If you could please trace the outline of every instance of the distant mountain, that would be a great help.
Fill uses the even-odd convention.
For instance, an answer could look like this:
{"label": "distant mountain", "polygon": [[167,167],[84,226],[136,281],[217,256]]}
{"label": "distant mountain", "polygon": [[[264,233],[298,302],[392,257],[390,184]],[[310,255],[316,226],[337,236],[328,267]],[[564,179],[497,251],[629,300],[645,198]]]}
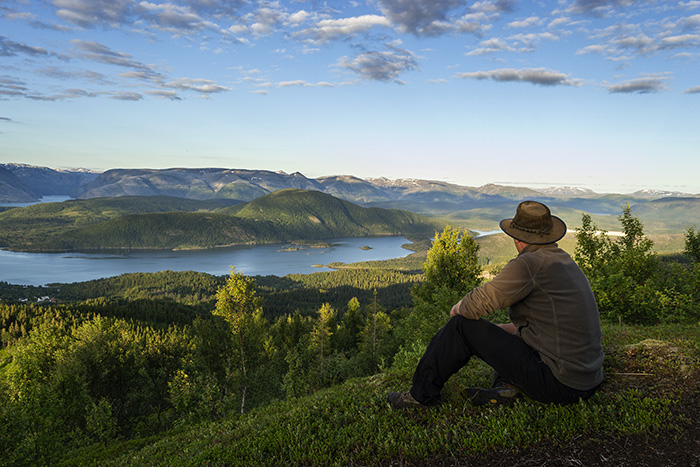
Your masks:
{"label": "distant mountain", "polygon": [[647,220],[645,226],[648,230],[684,232],[686,228],[691,227],[696,229],[700,229],[700,198],[692,197],[670,197],[668,198],[652,200],[648,202],[631,205],[631,210],[641,218]]}
{"label": "distant mountain", "polygon": [[587,197],[596,196],[596,193],[589,189],[584,188],[580,187],[571,187],[565,186],[563,187],[550,187],[536,190],[540,193],[545,194],[549,196],[556,197],[566,197],[570,198],[575,197]]}
{"label": "distant mountain", "polygon": [[11,171],[7,169],[4,165],[0,164],[0,202],[7,203],[15,203],[34,202],[38,200],[41,195],[20,179]]}
{"label": "distant mountain", "polygon": [[386,235],[418,235],[424,237],[431,235],[445,224],[435,219],[405,211],[362,207],[317,191],[287,189],[263,196],[240,206],[224,206],[222,200],[201,201],[170,197],[128,197],[91,199],[33,205],[0,213],[0,246],[29,251],[46,250],[130,249],[139,248],[206,248],[253,243],[271,243],[340,237]]}
{"label": "distant mountain", "polygon": [[[586,212],[601,217],[601,227],[618,227],[617,217],[626,203],[641,208],[646,203],[660,199],[687,198],[696,199],[700,196],[653,190],[642,190],[632,194],[599,194],[587,189],[575,187],[553,187],[540,189],[492,184],[476,187],[463,186],[440,181],[415,179],[362,178],[340,175],[328,176],[311,179],[298,172],[291,174],[261,170],[227,169],[223,168],[115,169],[100,174],[75,171],[54,171],[50,169],[19,164],[4,164],[5,168],[21,178],[13,178],[11,183],[0,178],[0,201],[13,202],[37,200],[38,195],[62,194],[79,184],[69,195],[75,198],[86,199],[131,196],[166,196],[197,200],[231,200],[237,202],[249,202],[266,195],[285,189],[299,189],[321,192],[362,206],[404,210],[460,222],[468,221],[470,228],[488,230],[497,226],[497,221],[512,214],[515,204],[526,199],[534,199],[547,203],[555,212],[566,215],[569,226],[576,226],[581,220],[580,212]],[[698,217],[694,212],[681,213],[682,208],[672,210],[678,217],[672,221],[661,211],[649,208],[643,211],[642,221],[657,232],[670,233],[677,231],[675,226]]]}
{"label": "distant mountain", "polygon": [[648,199],[673,198],[686,197],[689,195],[681,192],[660,190],[648,189],[644,190],[640,190],[633,193],[634,196],[639,198]]}
{"label": "distant mountain", "polygon": [[[82,169],[63,170],[53,169],[45,167],[40,167],[23,164],[7,163],[9,164],[0,164],[0,168],[4,168],[12,173],[22,182],[40,196],[61,195],[73,196],[77,189],[95,179],[100,173]],[[0,196],[4,193],[4,189],[0,188]]]}
{"label": "distant mountain", "polygon": [[132,196],[154,196],[159,195],[198,199],[226,198],[248,201],[269,193],[289,188],[323,191],[322,186],[299,173],[289,175],[282,172],[209,168],[201,169],[175,169],[158,170],[136,169],[115,169],[104,172],[91,182],[83,186],[75,192],[75,196],[82,199],[101,197]]}

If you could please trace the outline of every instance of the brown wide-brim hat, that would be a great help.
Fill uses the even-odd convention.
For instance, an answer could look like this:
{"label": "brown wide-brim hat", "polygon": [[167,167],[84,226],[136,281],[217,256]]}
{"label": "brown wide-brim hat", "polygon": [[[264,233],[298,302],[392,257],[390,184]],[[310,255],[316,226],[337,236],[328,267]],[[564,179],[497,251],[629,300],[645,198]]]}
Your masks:
{"label": "brown wide-brim hat", "polygon": [[545,205],[536,201],[523,201],[517,206],[515,217],[510,219],[505,219],[500,222],[500,228],[508,235],[515,239],[529,244],[540,245],[554,243],[561,239],[566,233],[567,229],[566,224],[558,217],[551,215],[550,209]]}

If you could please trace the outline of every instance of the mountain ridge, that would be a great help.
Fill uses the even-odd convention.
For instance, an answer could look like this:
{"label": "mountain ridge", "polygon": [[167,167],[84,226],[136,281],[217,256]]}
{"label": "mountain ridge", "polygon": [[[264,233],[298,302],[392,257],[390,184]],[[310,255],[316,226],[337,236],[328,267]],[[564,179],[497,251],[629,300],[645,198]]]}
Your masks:
{"label": "mountain ridge", "polygon": [[[656,190],[643,190],[630,194],[600,194],[581,187],[552,187],[539,189],[490,183],[479,187],[469,187],[441,181],[417,179],[391,179],[384,177],[363,179],[352,175],[337,175],[309,178],[299,172],[289,173],[281,171],[215,168],[115,169],[100,173],[74,169],[62,171],[22,164],[0,164],[0,196],[0,201],[11,202],[13,196],[20,197],[15,202],[37,201],[39,195],[48,191],[67,193],[74,198],[85,199],[132,196],[167,196],[193,200],[227,200],[242,203],[285,189],[298,189],[318,191],[362,206],[405,210],[458,223],[464,220],[477,220],[469,228],[490,230],[501,219],[512,215],[515,204],[526,199],[535,199],[547,203],[554,212],[569,212],[569,221],[578,221],[581,211],[607,217],[600,226],[605,229],[617,224],[616,218],[626,203],[644,214],[643,221],[654,228],[657,233],[676,233],[700,222],[700,195]],[[663,212],[659,205],[645,206],[651,202],[669,202],[683,197],[684,202],[675,202],[671,214]],[[42,193],[33,192],[27,180],[45,187]]]}
{"label": "mountain ridge", "polygon": [[[598,193],[586,188],[569,186],[549,187],[540,189],[491,183],[479,187],[465,186],[442,181],[410,178],[394,179],[383,177],[363,179],[352,175],[333,175],[309,178],[299,172],[289,174],[283,171],[221,168],[113,169],[101,172],[84,169],[54,169],[17,163],[5,163],[0,166],[42,195],[69,195],[75,198],[87,199],[99,197],[164,195],[196,199],[225,198],[249,202],[256,197],[286,188],[295,188],[321,191],[353,202],[370,203],[399,200],[426,194],[451,199],[470,199],[484,202],[493,201],[492,196],[513,199],[529,196],[560,198],[590,198],[621,195],[617,193]],[[656,199],[667,197],[700,197],[700,194],[644,189],[624,196],[629,198]],[[5,190],[0,186],[0,195]]]}

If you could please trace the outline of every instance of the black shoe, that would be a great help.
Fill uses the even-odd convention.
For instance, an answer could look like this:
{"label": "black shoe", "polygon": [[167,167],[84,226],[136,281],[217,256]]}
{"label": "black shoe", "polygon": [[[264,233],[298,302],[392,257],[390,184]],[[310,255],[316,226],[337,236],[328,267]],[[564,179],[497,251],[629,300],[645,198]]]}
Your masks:
{"label": "black shoe", "polygon": [[486,389],[480,388],[466,388],[463,392],[464,397],[472,402],[472,404],[479,406],[490,405],[513,405],[517,400],[522,398],[522,395],[517,388],[510,386],[503,385],[493,388]]}
{"label": "black shoe", "polygon": [[387,400],[392,407],[397,408],[406,408],[423,407],[427,407],[414,399],[410,392],[392,392],[388,394]]}

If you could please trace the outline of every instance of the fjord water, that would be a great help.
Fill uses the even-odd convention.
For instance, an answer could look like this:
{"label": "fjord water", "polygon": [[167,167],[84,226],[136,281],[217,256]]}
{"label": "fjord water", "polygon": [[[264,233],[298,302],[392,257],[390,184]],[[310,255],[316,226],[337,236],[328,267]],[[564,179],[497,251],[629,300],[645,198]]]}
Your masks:
{"label": "fjord water", "polygon": [[237,271],[247,275],[273,275],[282,276],[295,273],[310,273],[331,269],[324,267],[314,267],[335,262],[351,263],[404,257],[412,252],[401,247],[410,242],[402,237],[363,237],[359,238],[343,238],[326,240],[329,248],[312,248],[294,249],[287,245],[279,244],[196,250],[173,251],[155,250],[134,250],[127,254],[83,253],[28,253],[0,250],[0,280],[13,284],[32,285],[79,282],[134,272],[183,271],[190,270],[219,275],[228,274],[232,265]]}

